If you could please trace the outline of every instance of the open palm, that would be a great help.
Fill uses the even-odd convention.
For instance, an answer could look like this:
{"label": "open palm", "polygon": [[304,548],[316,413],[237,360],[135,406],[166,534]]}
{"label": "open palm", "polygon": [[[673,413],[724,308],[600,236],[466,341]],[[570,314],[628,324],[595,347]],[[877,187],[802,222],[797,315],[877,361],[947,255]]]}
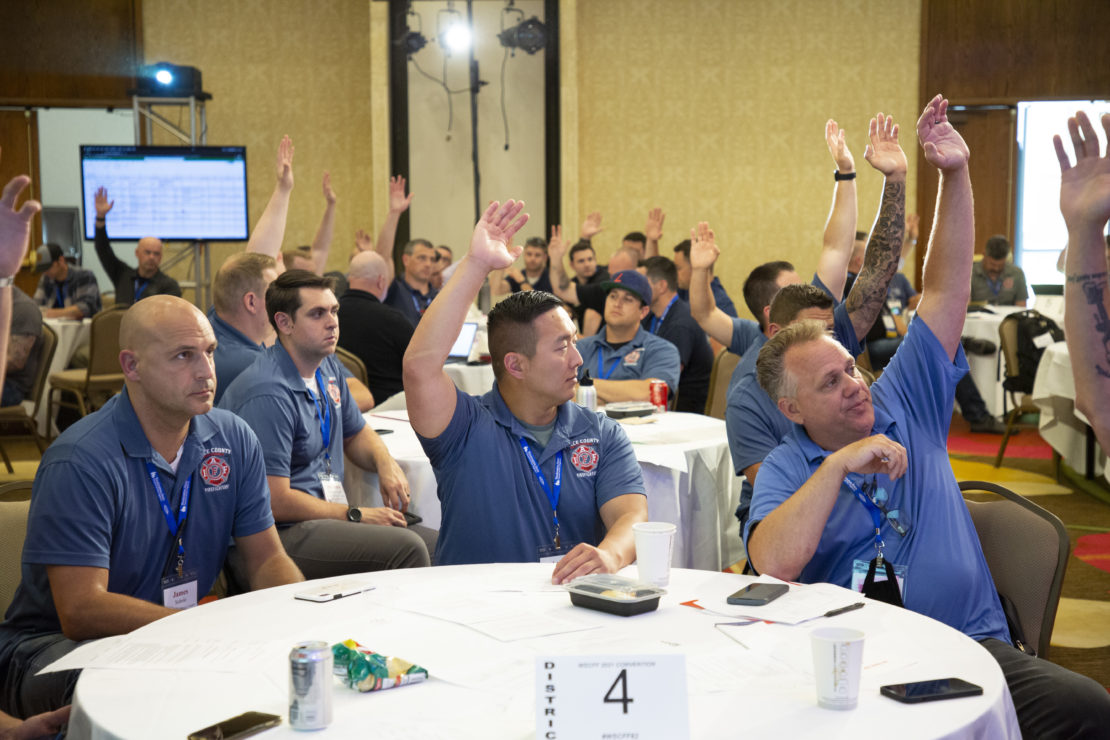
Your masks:
{"label": "open palm", "polygon": [[483,263],[490,269],[503,269],[509,267],[520,255],[523,250],[522,246],[512,247],[511,239],[528,220],[528,214],[521,214],[525,202],[509,200],[502,205],[495,201],[491,202],[476,226],[470,243],[470,255]]}
{"label": "open palm", "polygon": [[948,101],[938,94],[926,106],[917,123],[917,133],[927,161],[940,170],[952,170],[965,166],[969,159],[970,152],[964,140],[947,119]]}
{"label": "open palm", "polygon": [[[1060,209],[1068,225],[1090,222],[1102,226],[1110,219],[1110,145],[1105,156],[1100,156],[1100,144],[1091,122],[1083,112],[1079,112],[1067,122],[1076,155],[1076,164],[1072,166],[1060,136],[1054,136],[1054,144],[1061,167],[1061,184]],[[1110,113],[1101,117],[1101,123],[1110,138]]]}
{"label": "open palm", "polygon": [[906,172],[908,166],[905,154],[898,142],[899,126],[893,122],[893,117],[879,113],[876,117],[872,118],[869,127],[869,134],[870,142],[865,151],[865,159],[877,170],[889,177],[894,174]]}

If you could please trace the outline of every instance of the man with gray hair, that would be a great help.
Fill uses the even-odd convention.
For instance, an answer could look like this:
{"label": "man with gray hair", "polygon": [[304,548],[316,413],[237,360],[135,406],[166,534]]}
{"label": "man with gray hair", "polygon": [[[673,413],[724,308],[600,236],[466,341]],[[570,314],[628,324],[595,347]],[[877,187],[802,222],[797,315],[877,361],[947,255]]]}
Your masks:
{"label": "man with gray hair", "polygon": [[1025,307],[1028,297],[1026,279],[1022,269],[1008,260],[1011,250],[1009,241],[1002,235],[994,235],[987,240],[981,260],[972,266],[970,302],[984,302],[994,305],[1009,305]]}
{"label": "man with gray hair", "polygon": [[1096,683],[1016,648],[974,526],[950,466],[946,447],[955,384],[969,369],[960,342],[969,291],[974,228],[968,147],[946,117],[947,101],[938,95],[927,105],[916,126],[926,160],[941,172],[936,215],[925,264],[922,300],[902,346],[880,379],[868,388],[848,351],[825,332],[824,322],[803,321],[782,329],[761,349],[757,366],[759,382],[795,426],[768,456],[760,469],[744,534],[750,561],[755,570],[785,580],[834,583],[918,612],[942,622],[978,641],[996,660],[1006,678],[1023,736],[1098,736],[1110,723],[1110,696]]}
{"label": "man with gray hair", "polygon": [[403,358],[414,330],[413,325],[402,313],[383,303],[389,287],[389,268],[385,260],[375,252],[359,252],[350,262],[348,276],[349,288],[339,300],[339,345],[359,357],[367,369],[368,385],[376,404],[380,404],[394,394],[403,391],[402,368]]}

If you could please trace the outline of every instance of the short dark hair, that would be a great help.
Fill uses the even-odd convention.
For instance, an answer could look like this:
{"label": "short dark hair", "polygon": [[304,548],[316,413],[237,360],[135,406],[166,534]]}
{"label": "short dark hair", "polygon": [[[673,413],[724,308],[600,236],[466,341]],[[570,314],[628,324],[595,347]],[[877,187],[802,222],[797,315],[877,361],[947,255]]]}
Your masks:
{"label": "short dark hair", "polygon": [[548,244],[545,238],[538,236],[534,236],[527,239],[524,246],[529,247],[539,248],[543,250],[546,255],[547,252]]}
{"label": "short dark hair", "polygon": [[649,281],[659,281],[661,280],[666,282],[668,291],[677,291],[677,269],[674,263],[671,259],[661,256],[654,256],[644,261],[645,274]]}
{"label": "short dark hair", "polygon": [[1005,236],[1000,234],[990,237],[987,241],[984,250],[985,255],[993,259],[1000,260],[1004,260],[1009,256],[1010,250],[1010,244]]}
{"label": "short dark hair", "polygon": [[300,289],[305,288],[334,290],[334,283],[332,278],[318,275],[304,270],[287,270],[276,278],[270,285],[266,292],[266,307],[269,320],[274,329],[278,330],[275,317],[277,313],[284,313],[292,318],[301,305]]}
{"label": "short dark hair", "polygon": [[634,241],[646,245],[647,238],[644,232],[634,231],[628,233],[623,237],[622,241]]}
{"label": "short dark hair", "polygon": [[407,242],[404,246],[402,252],[406,255],[412,255],[416,246],[421,246],[435,250],[436,248],[431,242],[426,239],[420,238],[416,238]]}
{"label": "short dark hair", "polygon": [[590,242],[586,240],[580,240],[573,245],[569,251],[569,257],[572,263],[576,253],[584,251],[590,251],[596,253]]}
{"label": "short dark hair", "polygon": [[772,300],[770,306],[769,323],[784,327],[792,323],[801,311],[809,308],[826,309],[832,309],[835,305],[833,298],[819,288],[811,284],[796,284],[786,286],[779,290]]}
{"label": "short dark hair", "polygon": [[778,291],[777,278],[783,272],[796,270],[790,262],[784,261],[772,261],[759,266],[753,269],[744,283],[742,291],[746,305],[762,328],[766,328],[764,322],[763,309],[769,305]]}
{"label": "short dark hair", "polygon": [[522,291],[509,295],[490,309],[487,323],[488,343],[494,375],[499,381],[505,374],[504,357],[511,351],[530,357],[535,356],[537,339],[534,324],[535,319],[549,311],[562,308],[567,311],[568,317],[574,316],[561,298],[545,291]]}
{"label": "short dark hair", "polygon": [[690,261],[691,247],[691,240],[686,239],[676,244],[672,251],[677,254],[679,253],[683,254],[687,261]]}

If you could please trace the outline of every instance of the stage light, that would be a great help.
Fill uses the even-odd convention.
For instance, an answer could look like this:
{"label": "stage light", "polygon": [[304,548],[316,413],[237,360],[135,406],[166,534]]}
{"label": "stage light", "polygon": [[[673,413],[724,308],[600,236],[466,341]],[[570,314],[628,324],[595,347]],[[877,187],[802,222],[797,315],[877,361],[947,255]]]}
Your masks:
{"label": "stage light", "polygon": [[438,11],[436,19],[437,39],[439,44],[446,54],[453,52],[463,52],[470,48],[471,40],[471,30],[465,22],[461,13],[454,9],[454,2],[449,0],[446,8]]}
{"label": "stage light", "polygon": [[452,51],[457,52],[461,52],[465,51],[469,48],[471,41],[471,35],[470,30],[464,23],[457,23],[450,26],[443,35],[443,44]]}
{"label": "stage light", "polygon": [[498,34],[502,46],[513,49],[519,48],[531,55],[543,49],[546,45],[546,29],[544,23],[534,16],[532,18],[522,21],[518,25],[504,30]]}
{"label": "stage light", "polygon": [[188,97],[204,95],[201,72],[194,67],[174,64],[166,62],[160,62],[142,67],[136,81],[137,85],[136,93],[143,97]]}
{"label": "stage light", "polygon": [[172,73],[166,69],[160,69],[155,74],[155,78],[160,84],[168,85],[172,83],[173,79]]}

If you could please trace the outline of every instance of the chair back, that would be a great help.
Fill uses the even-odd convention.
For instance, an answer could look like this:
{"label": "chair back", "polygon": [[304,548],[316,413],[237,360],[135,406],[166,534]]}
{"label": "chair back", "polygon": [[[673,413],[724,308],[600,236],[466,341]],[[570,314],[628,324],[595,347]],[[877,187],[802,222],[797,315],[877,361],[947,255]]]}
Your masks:
{"label": "chair back", "polygon": [[1042,658],[1047,656],[1070,549],[1069,539],[1063,523],[1052,513],[1008,489],[993,483],[980,481],[960,481],[961,492],[990,492],[998,497],[986,502],[965,500],[975,526],[981,546],[997,590],[1015,605],[1022,630]]}
{"label": "chair back", "polygon": [[706,404],[704,413],[715,418],[724,419],[727,406],[727,393],[732,374],[740,361],[740,356],[730,352],[726,348],[722,348],[715,357],[712,367]]}
{"label": "chair back", "polygon": [[1003,318],[999,326],[1000,352],[1004,365],[1005,378],[1014,378],[1019,376],[1019,362],[1017,348],[1018,317],[1013,313]]}
{"label": "chair back", "polygon": [[31,398],[33,405],[32,417],[37,418],[39,408],[57,346],[58,339],[57,335],[49,325],[43,322],[41,339],[36,370],[31,392]]}
{"label": "chair back", "polygon": [[89,371],[90,380],[99,375],[120,375],[122,371],[119,362],[119,331],[123,316],[129,306],[115,305],[113,307],[102,310],[92,317],[90,327],[89,350]]}
{"label": "chair back", "polygon": [[0,485],[0,532],[4,533],[0,540],[0,615],[7,611],[21,580],[22,551],[25,538],[30,501],[31,481],[17,481]]}
{"label": "chair back", "polygon": [[336,356],[352,375],[364,385],[368,385],[368,372],[363,362],[358,356],[343,348],[337,346],[335,352]]}

